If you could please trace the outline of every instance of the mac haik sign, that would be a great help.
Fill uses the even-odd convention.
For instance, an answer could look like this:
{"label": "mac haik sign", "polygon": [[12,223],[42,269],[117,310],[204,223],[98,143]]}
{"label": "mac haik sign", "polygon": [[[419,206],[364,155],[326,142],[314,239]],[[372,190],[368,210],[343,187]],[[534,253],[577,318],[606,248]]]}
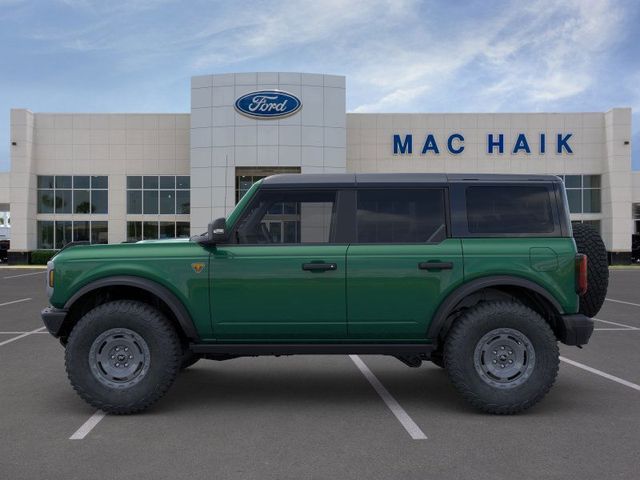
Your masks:
{"label": "mac haik sign", "polygon": [[[393,155],[410,155],[414,153],[439,155],[443,150],[455,155],[461,154],[465,148],[465,139],[462,133],[454,133],[442,138],[438,138],[430,133],[423,137],[416,137],[412,134],[393,134]],[[486,138],[486,154],[501,154],[508,153],[515,154],[524,153],[528,154],[532,153],[532,141],[523,133],[519,133],[512,144],[506,144],[504,133],[487,133]],[[573,153],[570,142],[573,133],[561,133],[553,134],[541,133],[535,139],[536,153],[544,154],[548,151],[558,154]]]}

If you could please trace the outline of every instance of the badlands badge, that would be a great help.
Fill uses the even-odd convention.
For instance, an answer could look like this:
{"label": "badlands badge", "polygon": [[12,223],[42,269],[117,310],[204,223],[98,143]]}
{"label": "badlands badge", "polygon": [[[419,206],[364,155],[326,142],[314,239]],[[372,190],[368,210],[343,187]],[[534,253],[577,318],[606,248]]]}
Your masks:
{"label": "badlands badge", "polygon": [[197,274],[202,272],[205,266],[205,264],[203,263],[192,263],[191,266],[195,273],[197,273]]}

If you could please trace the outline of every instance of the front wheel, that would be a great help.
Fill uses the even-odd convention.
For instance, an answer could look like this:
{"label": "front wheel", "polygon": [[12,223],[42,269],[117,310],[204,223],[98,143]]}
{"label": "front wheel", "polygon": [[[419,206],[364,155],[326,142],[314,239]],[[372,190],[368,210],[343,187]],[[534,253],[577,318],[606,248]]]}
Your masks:
{"label": "front wheel", "polygon": [[554,333],[542,317],[524,305],[517,302],[487,302],[470,309],[453,325],[445,341],[444,364],[450,379],[454,386],[471,405],[487,413],[502,414],[513,414],[526,410],[542,399],[554,383],[559,367],[559,351]]}
{"label": "front wheel", "polygon": [[71,331],[65,351],[65,362],[68,376],[74,389],[89,404],[108,413],[121,414],[135,413],[146,409],[162,397],[173,383],[181,365],[182,351],[179,338],[173,326],[160,311],[144,303],[127,300],[121,300],[103,304],[93,309],[81,318]]}

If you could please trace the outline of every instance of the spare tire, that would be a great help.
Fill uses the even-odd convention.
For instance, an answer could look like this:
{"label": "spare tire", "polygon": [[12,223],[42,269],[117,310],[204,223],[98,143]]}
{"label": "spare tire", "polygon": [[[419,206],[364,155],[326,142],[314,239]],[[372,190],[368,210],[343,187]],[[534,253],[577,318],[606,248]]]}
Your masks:
{"label": "spare tire", "polygon": [[587,256],[587,272],[588,288],[586,293],[580,297],[579,308],[579,312],[589,317],[594,317],[600,310],[604,302],[607,293],[609,276],[607,251],[603,241],[598,232],[590,226],[580,223],[575,223],[573,226],[573,234],[576,244],[578,252]]}

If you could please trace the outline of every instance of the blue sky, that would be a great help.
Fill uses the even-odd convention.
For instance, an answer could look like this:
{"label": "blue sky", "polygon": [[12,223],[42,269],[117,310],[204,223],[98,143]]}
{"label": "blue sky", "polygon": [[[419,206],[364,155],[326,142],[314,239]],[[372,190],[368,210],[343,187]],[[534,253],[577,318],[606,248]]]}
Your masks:
{"label": "blue sky", "polygon": [[346,74],[348,111],[369,112],[475,112],[604,111],[617,106],[633,107],[633,167],[640,170],[640,2],[628,0],[492,1],[337,0],[250,2],[239,1],[95,0],[27,1],[23,0],[0,0],[0,139],[0,170],[9,169],[9,108],[22,107],[41,112],[189,112],[189,77],[196,74],[250,71],[302,71]]}

